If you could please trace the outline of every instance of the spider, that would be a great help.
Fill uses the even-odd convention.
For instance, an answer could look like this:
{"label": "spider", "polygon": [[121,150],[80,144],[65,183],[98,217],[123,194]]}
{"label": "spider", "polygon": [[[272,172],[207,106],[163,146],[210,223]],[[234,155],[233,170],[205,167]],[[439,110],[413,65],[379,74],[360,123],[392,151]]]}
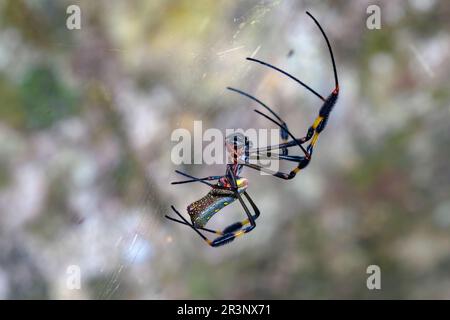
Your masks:
{"label": "spider", "polygon": [[[247,192],[248,180],[239,176],[244,166],[256,170],[267,173],[281,179],[288,180],[293,179],[299,171],[305,168],[310,162],[314,148],[320,134],[326,126],[330,114],[338,98],[339,92],[339,85],[335,62],[331,46],[325,33],[318,21],[307,11],[306,13],[315,23],[325,39],[331,58],[335,83],[335,89],[325,98],[300,80],[283,70],[263,61],[248,57],[247,60],[258,63],[277,71],[292,79],[322,100],[322,105],[316,118],[304,137],[296,138],[289,130],[285,121],[267,105],[253,96],[243,91],[228,86],[227,89],[251,99],[263,107],[274,116],[274,118],[257,110],[253,111],[280,127],[280,134],[282,143],[254,149],[247,137],[239,133],[227,136],[225,142],[231,161],[227,164],[225,174],[221,176],[210,176],[203,178],[197,178],[175,169],[175,172],[188,178],[188,180],[173,182],[171,184],[181,184],[199,182],[208,185],[211,189],[208,194],[199,200],[192,203],[186,208],[191,219],[191,224],[172,205],[171,207],[181,220],[165,215],[168,219],[188,226],[194,230],[206,243],[213,247],[221,246],[229,243],[238,237],[253,230],[256,226],[255,220],[259,217],[260,211]],[[233,223],[222,230],[214,230],[204,227],[213,215],[234,201],[238,200],[245,212],[247,219]],[[298,163],[290,172],[273,171],[256,164],[249,163],[250,159],[259,159],[262,157],[277,160],[282,160]],[[298,146],[305,156],[289,155],[288,148]],[[207,238],[201,231],[212,233],[218,235],[213,241]],[[244,201],[244,196],[254,212],[252,213]],[[310,141],[306,148],[302,145]],[[272,153],[273,150],[279,150],[279,153]]]}

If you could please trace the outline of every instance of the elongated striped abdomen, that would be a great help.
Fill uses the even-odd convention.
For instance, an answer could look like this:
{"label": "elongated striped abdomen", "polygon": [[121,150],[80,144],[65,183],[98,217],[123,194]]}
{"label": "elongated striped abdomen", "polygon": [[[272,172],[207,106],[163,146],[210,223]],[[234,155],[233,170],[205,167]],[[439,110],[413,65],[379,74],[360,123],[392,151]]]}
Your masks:
{"label": "elongated striped abdomen", "polygon": [[[211,218],[216,213],[226,206],[230,204],[236,200],[236,197],[233,191],[226,189],[218,188],[214,188],[209,191],[207,195],[196,201],[192,203],[187,207],[187,211],[190,217],[192,222],[195,227],[204,227]],[[238,192],[241,193],[247,189],[247,183],[246,179],[238,179]]]}

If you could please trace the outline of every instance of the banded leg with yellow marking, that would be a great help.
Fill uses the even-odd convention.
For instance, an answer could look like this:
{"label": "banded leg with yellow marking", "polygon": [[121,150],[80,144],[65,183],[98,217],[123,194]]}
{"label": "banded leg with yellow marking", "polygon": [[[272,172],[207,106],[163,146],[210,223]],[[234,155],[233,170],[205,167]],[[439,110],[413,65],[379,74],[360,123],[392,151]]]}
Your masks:
{"label": "banded leg with yellow marking", "polygon": [[[245,92],[231,88],[227,89],[241,94],[255,101],[271,112],[278,120],[278,121],[256,110],[255,111],[280,127],[283,133],[294,140],[288,142],[287,139],[281,145],[271,146],[256,149],[256,159],[262,156],[261,152],[267,151],[269,157],[274,157],[283,160],[294,161],[298,162],[298,166],[288,173],[271,171],[259,165],[247,163],[242,164],[253,169],[271,174],[276,177],[288,180],[294,178],[298,172],[309,164],[314,147],[317,142],[319,134],[322,132],[326,125],[330,114],[338,98],[339,92],[339,85],[337,72],[333,54],[328,38],[318,21],[308,12],[305,13],[312,19],[319,29],[323,36],[327,45],[330,55],[333,69],[335,84],[335,88],[327,98],[324,97],[305,83],[287,72],[269,63],[253,58],[247,58],[247,60],[252,61],[281,73],[295,81],[319,98],[323,102],[318,116],[311,127],[308,130],[306,136],[300,139],[295,138],[289,131],[285,122],[265,104],[256,98]],[[297,144],[305,154],[305,157],[297,157],[299,158],[288,157],[287,148]],[[276,149],[282,150],[279,154],[273,155],[269,152]],[[305,151],[302,144],[312,140]]]}
{"label": "banded leg with yellow marking", "polygon": [[[247,219],[230,225],[223,230],[223,235],[217,238],[210,242],[210,245],[214,247],[221,246],[229,243],[236,238],[241,236],[246,233],[248,233],[253,230],[256,226],[255,220],[259,217],[260,211],[247,193],[248,192],[243,192],[244,196],[246,197],[253,209],[254,215],[251,214],[247,206],[239,193],[235,193],[244,209],[244,210],[247,215]],[[244,227],[249,224],[251,226]]]}
{"label": "banded leg with yellow marking", "polygon": [[[288,143],[289,146],[300,145],[302,150],[304,150],[302,144],[311,140],[305,152],[305,156],[292,156],[281,154],[272,154],[266,155],[272,159],[284,160],[298,162],[298,165],[290,173],[285,173],[280,171],[276,172],[265,168],[257,164],[243,163],[242,164],[250,168],[270,174],[276,177],[288,180],[294,178],[299,171],[307,166],[310,162],[314,147],[316,144],[319,136],[326,126],[330,113],[337,100],[339,91],[339,87],[336,88],[327,98],[319,111],[319,115],[316,119],[313,124],[308,130],[306,136],[300,139],[293,138],[293,141],[283,144],[285,147]],[[266,150],[281,149],[279,146],[271,146],[265,147]],[[280,126],[275,120],[257,111],[257,112]],[[257,148],[257,159],[263,156]],[[291,134],[287,131],[290,136]]]}
{"label": "banded leg with yellow marking", "polygon": [[[238,178],[235,174],[233,170],[227,170],[229,180],[235,196],[239,201],[245,212],[247,216],[247,219],[230,225],[224,229],[223,235],[217,238],[210,243],[210,245],[215,247],[223,245],[229,243],[238,237],[253,230],[256,226],[255,220],[260,216],[260,212],[256,205],[246,191],[247,185],[246,179]],[[254,212],[254,215],[252,215],[244,201],[241,196],[240,188],[241,189],[245,187],[242,192],[251,206]],[[250,224],[250,226],[244,228],[246,224]]]}
{"label": "banded leg with yellow marking", "polygon": [[[307,134],[304,138],[300,139],[301,143],[304,143],[310,140],[312,140],[306,149],[308,156],[295,156],[285,155],[281,153],[277,154],[264,155],[257,152],[257,159],[260,159],[261,157],[265,157],[272,160],[283,160],[295,162],[298,162],[298,165],[292,170],[288,173],[282,172],[280,171],[276,172],[268,169],[256,164],[246,163],[242,163],[243,165],[258,171],[264,172],[272,175],[279,178],[287,180],[293,179],[299,171],[305,168],[310,162],[314,147],[316,144],[320,133],[324,127],[324,117],[318,115],[318,117],[313,124],[308,130]],[[250,157],[251,159],[255,157]]]}

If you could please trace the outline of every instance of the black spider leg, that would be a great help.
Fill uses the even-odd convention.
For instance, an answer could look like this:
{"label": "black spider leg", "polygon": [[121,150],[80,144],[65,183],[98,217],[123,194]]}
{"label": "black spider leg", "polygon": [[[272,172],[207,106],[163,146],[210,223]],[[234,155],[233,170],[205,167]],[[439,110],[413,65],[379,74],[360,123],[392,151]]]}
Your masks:
{"label": "black spider leg", "polygon": [[[205,241],[209,244],[211,244],[211,241],[198,230],[195,226],[190,223],[177,211],[173,205],[171,207],[174,212],[181,218],[185,225],[189,226],[190,227]],[[167,215],[165,215],[165,217],[173,221],[181,223],[181,222],[175,219],[174,219]]]}
{"label": "black spider leg", "polygon": [[182,184],[194,182],[199,182],[207,185],[211,187],[214,187],[214,184],[212,184],[206,181],[212,181],[221,179],[224,176],[211,176],[203,178],[197,178],[190,175],[186,173],[182,172],[178,170],[175,170],[175,172],[186,177],[190,178],[189,180],[185,180],[181,181],[171,182],[171,184]]}
{"label": "black spider leg", "polygon": [[269,154],[271,155],[263,154],[257,154],[255,155],[253,154],[249,156],[250,161],[251,160],[259,160],[262,158],[272,160],[282,160],[296,162],[302,161],[305,157],[301,156],[290,155],[276,154]]}
{"label": "black spider leg", "polygon": [[[206,184],[212,188],[215,186],[212,184],[205,181],[210,181],[217,180],[221,179],[224,176],[211,176],[203,178],[198,178],[185,173],[178,170],[175,170],[175,172],[186,177],[190,178],[190,180],[171,182],[171,184],[183,184],[195,182],[200,182]],[[179,220],[171,217],[167,215],[165,215],[166,218],[170,220],[175,222],[193,227],[193,225],[188,222],[183,218],[182,217],[182,221]],[[222,234],[218,231],[202,227],[196,227],[201,230],[205,231],[218,234]],[[181,216],[177,210],[172,206],[172,208],[177,215]]]}
{"label": "black spider leg", "polygon": [[335,87],[334,89],[324,102],[319,112],[319,115],[316,119],[313,124],[309,129],[305,139],[307,141],[312,138],[312,143],[307,147],[312,151],[315,144],[319,135],[324,129],[328,121],[329,116],[333,108],[337,101],[339,93],[339,84],[337,70],[333,52],[330,43],[326,34],[321,26],[317,20],[307,11],[306,13],[315,23],[319,29],[321,33],[324,38],[328,48],[331,59],[335,83]]}
{"label": "black spider leg", "polygon": [[252,148],[248,150],[248,154],[252,154],[255,153],[259,154],[263,154],[263,152],[269,154],[272,152],[270,151],[276,150],[298,146],[299,141],[300,143],[299,139],[296,139],[297,141],[292,140],[288,142],[279,144],[277,145],[268,145],[270,146]]}
{"label": "black spider leg", "polygon": [[[313,149],[311,145],[305,150],[298,139],[297,139],[288,131],[287,131],[295,143],[300,146],[300,147],[305,154],[305,156],[298,157],[294,156],[290,156],[282,154],[277,155],[279,160],[286,160],[293,161],[298,163],[298,165],[288,173],[285,173],[281,171],[275,171],[267,169],[259,165],[255,164],[251,164],[247,162],[241,164],[250,168],[273,175],[274,176],[282,179],[287,180],[293,179],[300,170],[304,168],[309,164],[311,157]],[[259,110],[253,110],[257,113],[278,125],[281,125],[265,114],[258,111]],[[257,152],[257,156],[261,157],[261,153]]]}
{"label": "black spider leg", "polygon": [[[298,79],[285,71],[275,66],[263,61],[256,59],[247,57],[247,60],[255,62],[275,70],[287,76],[297,82],[318,97],[324,102],[321,109],[318,115],[323,117],[326,113],[328,115],[331,110],[329,107],[324,107],[330,104],[328,101],[332,99],[332,97],[325,98],[310,87],[303,82]],[[299,139],[300,143],[304,143],[310,140],[313,136],[316,130],[320,123],[313,122],[315,123],[309,128],[305,137]],[[329,108],[330,110],[326,112]],[[334,106],[335,100],[333,104]]]}
{"label": "black spider leg", "polygon": [[[304,138],[298,139],[293,138],[297,144],[301,146],[301,144],[306,142],[311,139],[312,139],[306,150],[306,156],[296,158],[281,154],[277,155],[280,160],[285,160],[298,162],[298,165],[291,172],[287,173],[279,171],[273,171],[265,168],[259,165],[247,163],[242,163],[244,166],[273,175],[273,176],[287,180],[293,179],[300,170],[305,168],[310,162],[314,147],[321,132],[324,128],[330,111],[337,99],[337,92],[335,93],[336,89],[327,99],[321,109],[318,116],[311,127],[308,130],[307,134]],[[279,125],[275,120],[262,113],[257,110],[254,111],[265,117],[269,120]],[[257,156],[261,156],[261,152],[257,152]],[[268,147],[272,149],[272,146]],[[301,147],[303,151],[305,149]]]}
{"label": "black spider leg", "polygon": [[327,100],[321,95],[314,90],[303,82],[287,72],[275,66],[263,61],[249,57],[247,57],[246,60],[253,61],[268,67],[277,71],[287,76],[295,81],[304,87],[315,95],[323,101]]}
{"label": "black spider leg", "polygon": [[[339,94],[339,84],[336,66],[334,57],[332,49],[328,38],[323,29],[317,20],[308,12],[306,12],[309,17],[313,20],[319,29],[323,36],[327,45],[330,54],[334,77],[335,83],[335,88],[331,93],[324,101],[319,111],[319,114],[315,120],[312,125],[308,130],[306,136],[300,139],[302,144],[310,140],[311,141],[307,148],[308,151],[311,155],[315,145],[320,134],[325,128],[332,110],[337,101]],[[310,89],[310,88],[303,84],[306,88]],[[277,70],[280,71],[280,69],[273,67]]]}
{"label": "black spider leg", "polygon": [[[287,124],[280,116],[264,103],[258,99],[245,92],[241,91],[241,90],[230,87],[227,87],[228,90],[233,91],[240,94],[245,96],[255,101],[268,110],[271,114],[275,116],[278,120],[281,125],[280,135],[282,142],[282,143],[286,143],[289,137]],[[288,153],[288,149],[286,148],[281,148],[282,152],[287,155]]]}
{"label": "black spider leg", "polygon": [[[252,155],[248,158],[251,160],[260,160],[261,158],[273,160],[282,160],[294,162],[298,163],[297,167],[294,168],[290,173],[286,173],[279,171],[275,171],[271,170],[259,165],[246,162],[242,162],[241,164],[248,167],[256,170],[262,172],[269,174],[282,179],[289,180],[295,177],[295,176],[300,170],[304,168],[309,164],[310,158],[302,156],[291,155],[275,154],[269,154],[271,155],[260,154]],[[309,149],[310,153],[312,155],[312,149]]]}
{"label": "black spider leg", "polygon": [[[299,141],[289,130],[285,121],[284,121],[269,107],[264,103],[255,97],[243,91],[231,87],[227,87],[228,90],[238,93],[256,102],[265,108],[276,117],[280,121],[278,121],[263,113],[258,110],[254,110],[255,112],[269,120],[275,124],[280,127],[281,131],[282,139],[287,136],[292,138],[294,143],[302,149],[306,156],[308,156],[308,152],[304,148]],[[280,149],[284,149],[284,147],[280,147]]]}
{"label": "black spider leg", "polygon": [[[288,130],[286,130],[287,134],[292,138],[296,145],[300,147],[300,148],[309,159],[309,154],[307,150],[304,148],[299,140],[300,139],[295,138],[292,133]],[[275,124],[281,127],[282,125],[272,118],[256,109],[254,111],[258,114],[264,117]]]}
{"label": "black spider leg", "polygon": [[289,180],[293,179],[298,172],[309,164],[310,159],[309,159],[305,157],[299,157],[299,159],[297,160],[290,160],[288,161],[293,161],[299,163],[299,165],[293,169],[293,170],[288,173],[283,172],[279,171],[274,171],[261,166],[256,164],[246,163],[241,163],[245,166],[258,171],[263,172],[268,174],[285,180]]}
{"label": "black spider leg", "polygon": [[[331,46],[327,37],[323,29],[315,18],[308,12],[306,12],[313,20],[320,30],[326,42],[331,58],[335,82],[335,88],[332,92],[326,99],[304,83],[287,72],[268,63],[252,58],[247,58],[247,60],[256,62],[273,69],[289,77],[304,87],[322,100],[323,102],[319,112],[319,116],[315,120],[312,125],[308,130],[306,136],[300,139],[294,139],[298,144],[302,144],[310,140],[311,141],[307,148],[307,156],[298,158],[298,166],[288,174],[285,174],[281,172],[275,172],[254,164],[244,163],[245,166],[274,175],[274,176],[285,179],[293,179],[297,173],[308,165],[315,145],[320,134],[326,126],[329,116],[338,98],[339,92],[339,85],[335,61]],[[273,122],[276,122],[269,117],[261,113],[259,113]],[[278,147],[279,146],[268,146],[267,150]],[[279,155],[280,159],[283,155]],[[289,161],[295,161],[294,159]]]}
{"label": "black spider leg", "polygon": [[[256,59],[248,57],[247,60],[255,62],[275,70],[287,76],[295,81],[304,87],[322,100],[323,104],[320,110],[319,115],[316,119],[313,124],[308,130],[306,136],[300,139],[301,143],[305,143],[315,136],[316,133],[319,134],[325,127],[327,123],[329,115],[337,100],[339,92],[339,84],[336,66],[334,57],[330,43],[326,34],[321,26],[315,18],[307,11],[306,13],[315,23],[317,25],[325,40],[330,54],[332,64],[335,83],[335,89],[326,99],[321,95],[314,90],[303,82],[287,72],[281,69],[266,62]],[[312,151],[315,141],[308,148],[308,152]]]}
{"label": "black spider leg", "polygon": [[306,12],[306,13],[315,23],[317,25],[325,40],[331,57],[331,59],[333,70],[335,81],[335,88],[339,89],[339,83],[338,78],[336,65],[334,57],[330,43],[326,34],[321,26],[317,20],[307,11]]}
{"label": "black spider leg", "polygon": [[[182,221],[174,218],[167,215],[165,215],[166,218],[172,221],[182,224],[190,226],[192,226],[192,224],[185,221]],[[222,233],[216,230],[214,230],[202,227],[195,227],[198,229],[212,233],[218,234],[222,234]],[[176,213],[179,214],[178,211],[175,210]],[[174,209],[173,207],[172,209]]]}
{"label": "black spider leg", "polygon": [[[214,187],[214,185],[210,183],[209,183],[205,181],[210,181],[217,180],[221,179],[224,176],[210,176],[203,178],[198,178],[185,173],[178,170],[175,170],[175,172],[186,177],[191,178],[190,180],[171,182],[171,184],[183,184],[195,182],[200,182],[205,184],[211,187]],[[181,221],[177,219],[171,217],[167,215],[165,215],[166,218],[170,220],[178,223],[187,225],[193,227],[193,225],[188,222],[184,219]],[[202,227],[196,227],[201,230],[205,231],[218,234],[222,234],[219,231],[206,228]],[[177,214],[177,215],[181,216],[177,210],[172,206],[172,208]]]}
{"label": "black spider leg", "polygon": [[[257,113],[280,127],[281,129],[285,129],[286,133],[293,139],[285,146],[297,145],[304,152],[305,156],[291,161],[295,161],[299,163],[297,167],[296,167],[288,173],[286,173],[279,171],[276,172],[265,168],[259,165],[253,164],[246,162],[240,162],[240,164],[244,165],[250,168],[270,174],[276,177],[281,178],[287,180],[293,178],[299,170],[307,166],[310,160],[310,155],[308,151],[303,147],[299,139],[295,138],[291,132],[287,128],[287,126],[283,126],[284,120],[281,124],[276,120],[258,110],[253,110]],[[231,88],[227,88],[230,90],[236,92],[245,96],[249,98],[258,103],[270,111],[274,114],[279,118],[268,106],[258,99],[247,93],[237,89]],[[286,147],[278,145],[273,147],[281,149],[286,148]],[[287,156],[288,155],[280,154],[283,156]],[[265,148],[272,148],[272,146]],[[256,154],[261,155],[260,152]]]}

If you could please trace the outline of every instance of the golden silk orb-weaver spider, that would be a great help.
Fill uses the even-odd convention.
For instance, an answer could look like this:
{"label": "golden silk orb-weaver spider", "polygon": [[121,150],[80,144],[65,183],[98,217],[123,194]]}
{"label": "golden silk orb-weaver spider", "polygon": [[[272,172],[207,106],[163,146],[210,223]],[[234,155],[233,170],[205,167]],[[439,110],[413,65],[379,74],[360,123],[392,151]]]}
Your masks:
{"label": "golden silk orb-weaver spider", "polygon": [[[172,221],[189,226],[193,230],[208,244],[213,247],[221,246],[231,242],[236,238],[253,230],[256,226],[256,219],[260,216],[260,211],[247,192],[248,180],[240,176],[241,170],[245,167],[264,172],[279,178],[287,180],[293,179],[299,171],[309,164],[320,133],[325,129],[331,112],[338,99],[339,91],[339,85],[335,61],[331,46],[325,33],[318,21],[308,12],[306,12],[318,27],[326,42],[330,54],[334,74],[335,86],[333,91],[325,98],[303,82],[287,72],[268,63],[252,58],[247,58],[247,60],[258,63],[283,74],[292,79],[321,99],[322,105],[316,118],[304,137],[298,139],[290,132],[286,123],[282,118],[263,102],[251,95],[243,91],[230,87],[226,88],[244,96],[256,102],[267,110],[273,117],[258,110],[253,111],[279,126],[282,143],[261,148],[253,148],[248,138],[240,133],[227,136],[225,144],[232,159],[227,165],[225,174],[221,176],[210,176],[203,178],[197,178],[177,170],[175,172],[188,178],[188,180],[173,182],[171,184],[183,184],[195,182],[203,183],[211,188],[207,195],[189,205],[187,209],[191,222],[187,221],[173,205],[171,208],[181,220],[165,215]],[[234,202],[238,200],[246,215],[246,219],[231,224],[222,230],[213,230],[205,227],[212,216],[226,206]],[[289,172],[273,171],[256,164],[249,163],[249,159],[268,156],[272,159],[294,162],[298,164]],[[290,147],[299,147],[304,154],[303,156],[289,155]],[[205,236],[203,232],[213,233],[217,235],[216,239],[211,240]],[[244,196],[252,210],[253,214],[244,200]],[[303,145],[309,142],[306,149]],[[279,149],[278,153],[272,152]]]}

